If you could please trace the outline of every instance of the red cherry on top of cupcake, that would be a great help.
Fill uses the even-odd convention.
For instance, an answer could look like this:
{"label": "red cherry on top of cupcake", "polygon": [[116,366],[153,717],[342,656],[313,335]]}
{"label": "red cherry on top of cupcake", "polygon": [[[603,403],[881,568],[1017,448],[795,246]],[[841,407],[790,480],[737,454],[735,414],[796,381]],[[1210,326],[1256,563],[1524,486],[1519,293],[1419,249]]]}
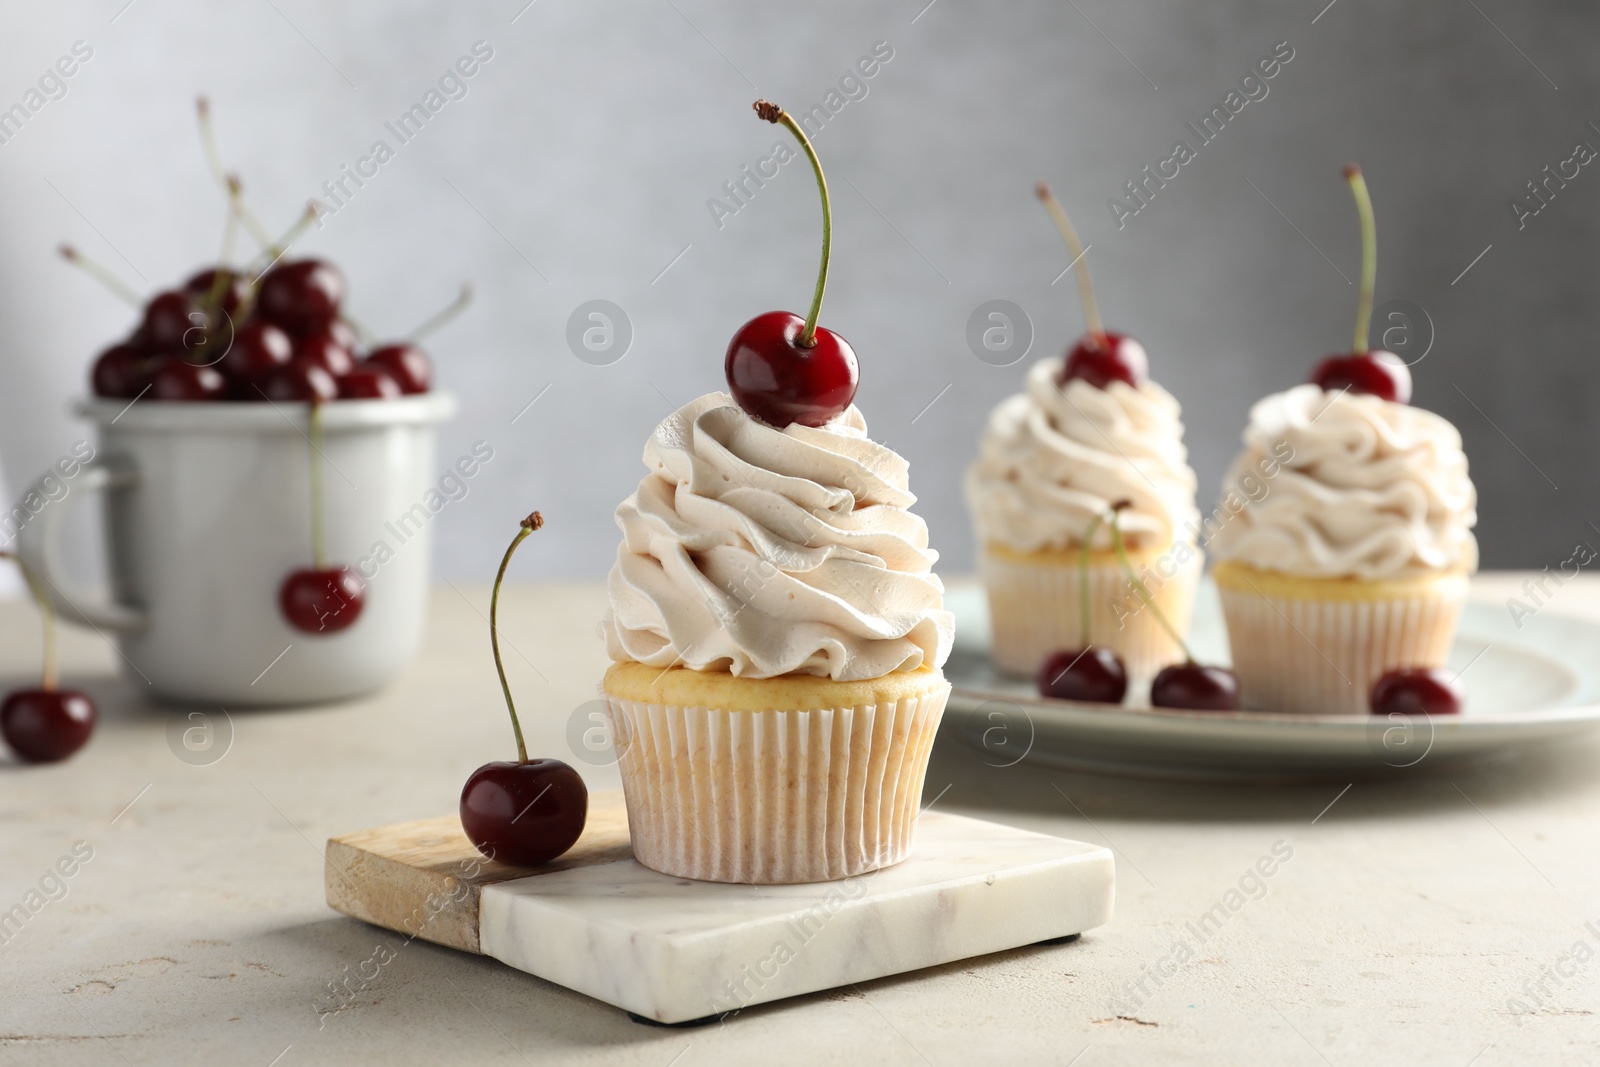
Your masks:
{"label": "red cherry on top of cupcake", "polygon": [[831,204],[821,164],[806,134],[787,112],[766,100],[757,100],[753,108],[761,119],[784,126],[797,138],[813,168],[822,203],[823,220],[821,261],[812,303],[806,318],[787,311],[766,312],[745,323],[732,337],[725,359],[725,373],[731,394],[746,413],[779,429],[793,423],[820,427],[849,408],[859,383],[858,363],[852,347],[839,335],[817,325],[828,273],[831,247]]}
{"label": "red cherry on top of cupcake", "polygon": [[1073,379],[1083,380],[1100,389],[1105,389],[1115,380],[1136,388],[1148,378],[1148,357],[1142,344],[1127,335],[1103,329],[1081,243],[1066,213],[1045,182],[1040,181],[1035,188],[1036,194],[1052,217],[1073,259],[1087,331],[1068,352],[1057,382],[1062,388]]}
{"label": "red cherry on top of cupcake", "polygon": [[1311,375],[1311,382],[1329,391],[1341,391],[1378,396],[1382,399],[1402,404],[1409,403],[1412,393],[1412,381],[1409,369],[1393,352],[1369,349],[1370,326],[1376,267],[1375,219],[1367,186],[1359,167],[1352,163],[1346,165],[1343,172],[1355,198],[1362,234],[1362,265],[1354,343],[1351,353],[1331,355],[1321,361]]}

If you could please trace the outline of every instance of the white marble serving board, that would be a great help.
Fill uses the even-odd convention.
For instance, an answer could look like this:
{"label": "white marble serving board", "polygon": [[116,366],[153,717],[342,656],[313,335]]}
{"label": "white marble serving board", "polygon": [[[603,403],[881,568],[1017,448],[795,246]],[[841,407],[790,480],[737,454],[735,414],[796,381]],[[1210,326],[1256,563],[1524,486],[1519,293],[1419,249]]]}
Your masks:
{"label": "white marble serving board", "polygon": [[[719,884],[663,876],[612,850],[565,868],[520,876],[507,867],[476,878],[477,919],[429,932],[387,916],[408,910],[384,899],[419,869],[443,872],[436,840],[427,842],[428,864],[391,846],[402,826],[330,841],[328,884],[330,904],[357,917],[485,955],[657,1022],[674,1023],[725,1015],[749,1006],[1081,933],[1111,919],[1115,865],[1105,848],[955,815],[930,812],[920,818],[913,857],[892,868],[837,882],[771,886]],[[438,830],[445,820],[408,825]]]}

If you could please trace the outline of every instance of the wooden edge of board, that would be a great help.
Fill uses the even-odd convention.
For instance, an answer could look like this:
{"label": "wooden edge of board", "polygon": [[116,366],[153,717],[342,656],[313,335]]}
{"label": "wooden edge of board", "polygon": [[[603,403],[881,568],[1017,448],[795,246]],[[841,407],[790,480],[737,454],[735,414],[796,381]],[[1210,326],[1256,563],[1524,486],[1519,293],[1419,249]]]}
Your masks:
{"label": "wooden edge of board", "polygon": [[483,886],[632,857],[622,793],[616,790],[591,795],[585,828],[578,842],[557,860],[537,868],[516,867],[485,858],[465,836],[458,816],[452,815],[362,830],[329,839],[325,854],[325,890],[328,906],[344,914],[411,937],[478,954],[480,893]]}

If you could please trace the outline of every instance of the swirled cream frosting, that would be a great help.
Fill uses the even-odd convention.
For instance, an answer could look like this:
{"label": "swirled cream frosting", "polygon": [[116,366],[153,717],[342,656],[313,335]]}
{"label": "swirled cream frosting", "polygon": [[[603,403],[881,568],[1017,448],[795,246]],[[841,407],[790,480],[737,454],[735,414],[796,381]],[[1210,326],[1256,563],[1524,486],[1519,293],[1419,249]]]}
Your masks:
{"label": "swirled cream frosting", "polygon": [[1375,580],[1411,577],[1439,571],[1476,569],[1476,497],[1458,430],[1435,413],[1368,395],[1329,392],[1311,383],[1263,398],[1252,409],[1244,449],[1226,478],[1230,487],[1251,474],[1277,467],[1260,499],[1252,501],[1217,531],[1212,544],[1217,557],[1299,577]]}
{"label": "swirled cream frosting", "polygon": [[[1178,402],[1152,380],[1135,387],[1116,381],[1103,390],[1077,378],[1058,386],[1061,359],[1045,359],[1029,368],[1025,392],[1006,399],[993,410],[981,441],[979,457],[969,469],[964,486],[981,541],[1023,552],[1062,550],[1078,546],[1093,517],[1104,516],[1111,503],[1130,501],[1118,520],[1124,536],[1134,547],[1165,546],[1177,540],[1190,540],[1198,519],[1195,503],[1196,478],[1188,463]],[[1110,548],[1110,529],[1103,526],[1095,533],[1094,548]]]}
{"label": "swirled cream frosting", "polygon": [[650,472],[615,512],[623,538],[607,583],[611,609],[600,626],[612,659],[762,678],[796,674],[857,681],[944,663],[952,645],[955,619],[942,606],[943,584],[931,569],[936,559],[923,520],[910,512],[907,461],[868,438],[865,421],[854,406],[821,428],[792,425],[780,430],[750,417],[726,393],[711,393],[667,416],[650,438],[642,457]]}

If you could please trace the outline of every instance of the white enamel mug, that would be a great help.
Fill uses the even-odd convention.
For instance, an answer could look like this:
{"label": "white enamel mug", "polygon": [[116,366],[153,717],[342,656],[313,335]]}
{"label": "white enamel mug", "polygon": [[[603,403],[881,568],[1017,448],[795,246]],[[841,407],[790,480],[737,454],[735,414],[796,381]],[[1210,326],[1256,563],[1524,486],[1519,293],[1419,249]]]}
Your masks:
{"label": "white enamel mug", "polygon": [[[322,479],[328,563],[348,566],[362,577],[367,592],[360,617],[343,631],[311,634],[292,628],[279,610],[279,586],[293,570],[312,566],[309,409],[305,404],[79,401],[74,410],[97,425],[98,453],[70,482],[72,490],[103,490],[112,600],[99,600],[62,574],[58,549],[60,522],[76,492],[44,507],[17,532],[18,553],[61,616],[115,638],[129,682],[156,699],[227,707],[316,703],[357,695],[388,683],[410,659],[422,639],[429,587],[432,512],[425,502],[435,491],[434,426],[455,412],[453,396],[434,392],[395,399],[332,402],[323,407]],[[42,495],[61,484],[48,473],[33,489]]]}

